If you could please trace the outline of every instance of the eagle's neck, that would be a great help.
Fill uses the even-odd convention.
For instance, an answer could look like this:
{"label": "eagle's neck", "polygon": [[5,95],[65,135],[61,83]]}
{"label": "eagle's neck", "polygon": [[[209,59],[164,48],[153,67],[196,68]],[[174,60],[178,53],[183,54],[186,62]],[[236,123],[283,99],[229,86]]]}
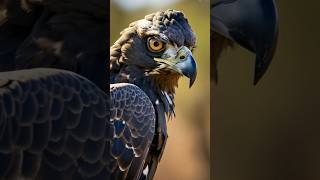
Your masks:
{"label": "eagle's neck", "polygon": [[159,74],[155,75],[149,75],[139,68],[135,66],[122,64],[122,66],[117,68],[110,68],[110,83],[129,83],[137,85],[140,88],[147,94],[153,104],[159,106],[163,106],[164,112],[168,117],[174,116],[174,102],[175,88],[177,87],[177,83],[180,76],[175,75],[169,76],[171,75],[163,75]]}
{"label": "eagle's neck", "polygon": [[153,84],[162,91],[174,96],[175,92],[175,90],[178,86],[178,81],[181,76],[177,74],[169,73],[165,75],[161,74],[150,75],[150,78]]}

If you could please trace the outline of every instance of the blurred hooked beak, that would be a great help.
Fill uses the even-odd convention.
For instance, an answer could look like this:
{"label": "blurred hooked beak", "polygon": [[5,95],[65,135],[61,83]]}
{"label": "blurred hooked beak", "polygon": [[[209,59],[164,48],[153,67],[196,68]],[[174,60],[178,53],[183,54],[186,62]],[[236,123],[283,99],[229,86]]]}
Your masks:
{"label": "blurred hooked beak", "polygon": [[[159,59],[161,58],[155,58],[154,60],[170,66],[166,68],[170,68],[171,70],[176,72],[189,78],[190,79],[189,86],[190,88],[193,85],[196,79],[197,73],[197,68],[196,63],[194,59],[191,51],[186,47],[184,46],[174,53],[174,58],[165,58]],[[165,56],[172,57],[171,51],[169,54],[165,54]]]}
{"label": "blurred hooked beak", "polygon": [[277,42],[278,32],[278,16],[274,0],[214,0],[211,4],[211,30],[227,38],[236,42],[245,48],[255,53],[256,55],[254,85],[258,82],[266,71],[273,57]]}

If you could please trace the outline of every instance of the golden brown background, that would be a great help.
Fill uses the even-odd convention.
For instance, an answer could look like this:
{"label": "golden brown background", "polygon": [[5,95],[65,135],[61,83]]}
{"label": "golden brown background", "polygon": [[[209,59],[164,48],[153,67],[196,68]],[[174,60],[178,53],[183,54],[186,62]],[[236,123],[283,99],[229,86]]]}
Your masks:
{"label": "golden brown background", "polygon": [[[161,161],[156,174],[155,180],[209,180],[209,168],[210,158],[209,154],[210,115],[210,66],[209,62],[210,56],[210,35],[209,0],[173,0],[166,1],[171,4],[164,5],[165,1],[156,1],[157,5],[150,0],[139,0],[135,1],[129,0],[127,4],[135,7],[136,3],[145,2],[144,6],[136,9],[122,8],[120,4],[119,0],[112,0],[110,8],[111,9],[110,24],[110,43],[114,43],[119,36],[120,31],[127,27],[129,23],[142,18],[146,15],[159,10],[174,9],[183,11],[188,18],[193,30],[197,36],[197,47],[194,52],[194,56],[197,62],[198,68],[198,74],[197,79],[194,85],[190,90],[188,87],[188,80],[184,78],[180,80],[176,98],[176,118],[168,122],[168,129],[169,137],[164,154]],[[158,6],[159,2],[162,6]]]}
{"label": "golden brown background", "polygon": [[274,59],[266,74],[256,87],[253,86],[254,56],[243,48],[237,47],[224,53],[219,65],[219,85],[212,85],[212,118],[213,176],[213,180],[291,180],[295,179],[304,180],[320,180],[320,63],[320,47],[319,43],[320,37],[320,3],[317,1],[277,0],[280,20],[280,30],[278,48]]}

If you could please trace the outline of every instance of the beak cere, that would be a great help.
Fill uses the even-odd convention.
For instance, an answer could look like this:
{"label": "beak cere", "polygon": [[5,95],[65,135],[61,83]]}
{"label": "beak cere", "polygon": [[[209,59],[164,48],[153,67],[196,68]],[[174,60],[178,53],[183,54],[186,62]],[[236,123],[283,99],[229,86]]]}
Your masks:
{"label": "beak cere", "polygon": [[196,80],[197,72],[197,66],[192,54],[192,52],[185,46],[183,46],[177,50],[171,48],[166,51],[162,56],[161,58],[154,58],[154,60],[158,62],[161,65],[159,66],[163,68],[166,70],[183,75],[189,78],[190,80],[189,87],[191,87],[195,81]]}
{"label": "beak cere", "polygon": [[193,57],[191,52],[187,55],[182,55],[179,57],[181,61],[179,62],[175,65],[176,69],[178,69],[182,74],[190,79],[189,87],[193,87],[192,86],[195,81],[197,74],[197,70],[196,63]]}

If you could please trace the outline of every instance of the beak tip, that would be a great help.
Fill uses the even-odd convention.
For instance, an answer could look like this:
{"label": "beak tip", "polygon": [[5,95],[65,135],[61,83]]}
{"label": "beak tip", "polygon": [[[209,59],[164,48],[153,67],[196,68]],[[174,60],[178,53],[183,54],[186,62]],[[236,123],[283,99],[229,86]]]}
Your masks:
{"label": "beak tip", "polygon": [[196,74],[194,77],[190,78],[189,87],[190,89],[192,87],[195,81],[196,77]]}
{"label": "beak tip", "polygon": [[258,76],[256,73],[255,75],[253,85],[256,86],[260,80],[261,78],[261,76]]}
{"label": "beak tip", "polygon": [[254,85],[257,85],[260,80],[266,72],[270,64],[271,63],[274,56],[275,51],[277,42],[277,40],[275,40],[274,43],[269,43],[270,47],[263,50],[264,51],[259,51],[257,52],[255,68],[254,83]]}
{"label": "beak tip", "polygon": [[[265,64],[256,64],[255,72],[254,76],[254,80],[253,84],[255,85],[259,84],[258,83],[265,73],[268,67],[269,63]],[[259,61],[256,61],[256,63],[259,63]]]}

